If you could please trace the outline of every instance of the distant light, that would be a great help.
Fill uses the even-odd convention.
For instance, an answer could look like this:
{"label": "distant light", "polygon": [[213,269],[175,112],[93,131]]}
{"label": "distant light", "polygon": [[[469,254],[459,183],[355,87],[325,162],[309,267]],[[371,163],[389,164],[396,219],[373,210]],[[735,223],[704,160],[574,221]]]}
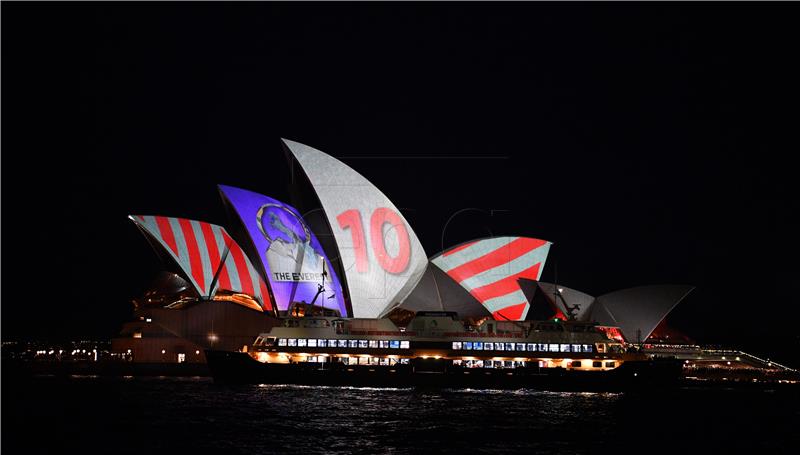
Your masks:
{"label": "distant light", "polygon": [[564,289],[562,288],[558,288],[559,293],[560,292],[563,292]]}
{"label": "distant light", "polygon": [[127,353],[130,354],[131,354],[132,350],[131,349],[127,349]]}
{"label": "distant light", "polygon": [[199,355],[200,351],[198,350],[195,351],[196,355]]}
{"label": "distant light", "polygon": [[737,356],[735,359],[736,361],[740,361],[740,357]]}
{"label": "distant light", "polygon": [[147,323],[151,323],[152,321],[152,319],[151,318],[147,318],[146,321]]}
{"label": "distant light", "polygon": [[166,350],[164,349],[162,349],[161,353],[164,354],[166,353]]}
{"label": "distant light", "polygon": [[729,361],[727,361],[727,365],[730,365],[732,363]]}

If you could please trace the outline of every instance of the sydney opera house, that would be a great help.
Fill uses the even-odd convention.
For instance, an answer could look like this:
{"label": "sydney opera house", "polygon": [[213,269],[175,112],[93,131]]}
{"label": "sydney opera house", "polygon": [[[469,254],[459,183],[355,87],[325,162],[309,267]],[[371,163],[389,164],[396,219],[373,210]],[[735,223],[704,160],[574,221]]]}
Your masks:
{"label": "sydney opera house", "polygon": [[112,352],[134,362],[203,363],[204,348],[237,349],[252,342],[255,336],[276,324],[280,317],[315,314],[348,318],[388,318],[401,328],[419,311],[453,312],[464,321],[476,322],[489,318],[506,321],[558,318],[594,322],[608,334],[632,344],[651,341],[665,331],[664,318],[692,289],[678,285],[637,287],[595,297],[557,284],[538,281],[546,264],[551,242],[519,235],[474,239],[429,256],[400,210],[375,186],[350,167],[323,152],[297,142],[283,140],[292,173],[291,204],[245,189],[220,184],[219,192],[232,221],[225,227],[203,221],[152,215],[130,215],[130,219],[148,241],[166,269],[143,296],[134,300],[136,319],[124,325],[120,334],[112,342]]}

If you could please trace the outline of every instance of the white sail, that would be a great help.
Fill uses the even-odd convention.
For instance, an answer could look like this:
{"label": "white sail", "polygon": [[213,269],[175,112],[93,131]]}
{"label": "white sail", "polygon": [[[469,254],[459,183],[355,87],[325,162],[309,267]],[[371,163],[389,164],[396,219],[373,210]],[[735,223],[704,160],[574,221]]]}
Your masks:
{"label": "white sail", "polygon": [[427,265],[427,257],[417,237],[401,213],[389,199],[365,178],[340,161],[320,151],[302,144],[284,139],[286,145],[302,168],[317,194],[334,236],[339,252],[351,301],[353,317],[366,318],[378,317],[385,309],[404,300],[422,277]]}

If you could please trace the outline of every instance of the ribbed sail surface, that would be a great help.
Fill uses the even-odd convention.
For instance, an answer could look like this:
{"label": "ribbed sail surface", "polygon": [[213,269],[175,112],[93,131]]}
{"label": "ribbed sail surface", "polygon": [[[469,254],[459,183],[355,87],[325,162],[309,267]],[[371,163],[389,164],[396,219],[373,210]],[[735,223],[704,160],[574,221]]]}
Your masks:
{"label": "ribbed sail surface", "polygon": [[[204,222],[179,218],[156,216],[130,215],[130,219],[171,257],[180,268],[184,276],[192,285],[201,297],[207,298],[212,297],[219,288],[251,296],[261,303],[261,310],[272,311],[273,307],[267,286],[241,248],[222,227]],[[230,250],[220,270],[220,265],[227,246]],[[220,271],[213,289],[212,283],[216,272]]]}
{"label": "ribbed sail surface", "polygon": [[589,319],[599,322],[600,324],[619,327],[627,341],[633,343],[644,342],[658,325],[682,299],[686,297],[695,287],[685,285],[656,285],[631,288],[617,291],[597,297],[592,307]]}
{"label": "ribbed sail surface", "polygon": [[499,320],[524,320],[531,306],[519,286],[518,279],[523,278],[534,280],[539,280],[550,246],[550,242],[526,237],[494,237],[466,243],[450,249],[430,260],[451,278],[462,286]]}
{"label": "ribbed sail surface", "polygon": [[338,160],[320,151],[296,142],[284,140],[287,147],[302,168],[316,192],[330,226],[339,251],[351,302],[353,316],[363,318],[377,317],[385,310],[404,300],[423,275],[427,264],[427,257],[417,237],[401,213],[385,195],[360,174]]}
{"label": "ribbed sail surface", "polygon": [[[338,310],[342,316],[348,316],[339,280],[316,237],[296,209],[284,203],[264,195],[234,187],[218,185],[223,196],[238,215],[248,234],[269,280],[277,308],[282,311],[286,310],[292,302],[304,302]],[[319,287],[324,282],[323,292],[319,293]],[[323,279],[323,271],[328,273]]]}

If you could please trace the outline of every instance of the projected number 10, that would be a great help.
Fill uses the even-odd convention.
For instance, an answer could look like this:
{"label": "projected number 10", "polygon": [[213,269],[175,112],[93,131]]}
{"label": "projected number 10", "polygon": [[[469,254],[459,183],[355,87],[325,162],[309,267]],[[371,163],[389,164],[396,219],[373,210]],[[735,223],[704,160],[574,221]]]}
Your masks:
{"label": "projected number 10", "polygon": [[[394,274],[402,273],[408,265],[410,257],[410,242],[408,232],[403,221],[397,213],[389,208],[381,207],[374,210],[370,218],[370,244],[378,263],[386,272]],[[369,263],[366,238],[364,232],[361,215],[358,210],[350,209],[337,216],[340,228],[350,230],[356,258],[356,270],[360,273],[369,272]],[[386,250],[383,226],[388,223],[392,225],[390,231],[396,235],[399,247],[396,256],[392,257]]]}

